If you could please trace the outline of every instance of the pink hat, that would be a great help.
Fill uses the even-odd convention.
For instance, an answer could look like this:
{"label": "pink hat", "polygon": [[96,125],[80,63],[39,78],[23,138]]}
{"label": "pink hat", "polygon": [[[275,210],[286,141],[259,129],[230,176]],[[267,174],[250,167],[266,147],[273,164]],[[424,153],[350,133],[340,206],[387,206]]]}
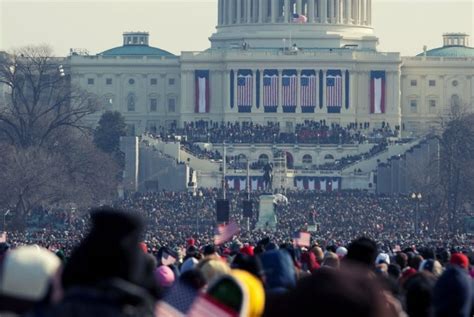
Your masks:
{"label": "pink hat", "polygon": [[168,288],[172,286],[175,280],[175,276],[172,270],[167,266],[161,266],[156,269],[154,273],[155,277],[156,280],[161,287]]}

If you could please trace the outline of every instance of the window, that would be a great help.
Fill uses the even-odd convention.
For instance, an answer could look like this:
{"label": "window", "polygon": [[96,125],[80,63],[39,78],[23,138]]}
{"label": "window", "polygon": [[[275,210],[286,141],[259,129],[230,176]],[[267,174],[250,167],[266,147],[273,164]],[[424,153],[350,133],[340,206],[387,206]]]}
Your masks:
{"label": "window", "polygon": [[259,157],[258,162],[262,165],[264,165],[268,163],[269,162],[269,158],[268,155],[264,154],[261,154]]}
{"label": "window", "polygon": [[155,98],[151,98],[150,101],[150,112],[156,112],[157,110],[157,99]]}
{"label": "window", "polygon": [[452,107],[456,107],[456,108],[460,107],[461,103],[460,97],[456,94],[451,96],[451,105]]}
{"label": "window", "polygon": [[311,155],[307,154],[305,155],[304,155],[302,159],[303,167],[305,169],[309,169],[311,167],[313,160]]}
{"label": "window", "polygon": [[169,86],[171,86],[175,85],[175,79],[173,78],[171,78],[168,80]]}
{"label": "window", "polygon": [[334,156],[330,154],[326,154],[328,155],[325,155],[324,159],[327,160],[334,160]]}
{"label": "window", "polygon": [[173,113],[175,112],[176,100],[174,98],[170,98],[169,100],[168,98],[168,112]]}
{"label": "window", "polygon": [[435,87],[436,85],[436,80],[429,80],[429,86],[431,87]]}
{"label": "window", "polygon": [[413,86],[417,86],[417,80],[411,80],[410,85]]}
{"label": "window", "polygon": [[135,84],[135,80],[133,79],[129,79],[129,81],[128,81],[130,85],[134,85]]}
{"label": "window", "polygon": [[429,100],[429,112],[432,113],[436,113],[436,109],[437,103],[436,105],[436,100]]}
{"label": "window", "polygon": [[94,85],[94,79],[92,78],[88,78],[87,82],[89,86],[90,85]]}
{"label": "window", "polygon": [[417,100],[411,100],[410,103],[410,109],[411,113],[417,113]]}
{"label": "window", "polygon": [[127,100],[127,110],[131,112],[134,111],[135,111],[135,107],[136,101],[135,95],[131,93],[131,94],[128,95]]}
{"label": "window", "polygon": [[157,85],[157,79],[156,78],[152,78],[151,80],[150,78],[150,84],[153,85]]}
{"label": "window", "polygon": [[113,83],[112,78],[107,78],[106,81],[106,85],[112,85],[112,81]]}

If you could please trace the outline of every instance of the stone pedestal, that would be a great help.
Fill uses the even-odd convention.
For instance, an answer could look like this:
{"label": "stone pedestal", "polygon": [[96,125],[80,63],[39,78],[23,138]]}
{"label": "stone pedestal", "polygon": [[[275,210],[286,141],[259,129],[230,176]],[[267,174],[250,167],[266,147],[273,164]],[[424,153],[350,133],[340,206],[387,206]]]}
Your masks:
{"label": "stone pedestal", "polygon": [[260,196],[259,209],[259,214],[258,221],[256,227],[258,229],[269,230],[276,231],[277,221],[276,215],[274,211],[274,203],[273,205],[274,198],[272,194],[267,194],[269,195],[264,195]]}

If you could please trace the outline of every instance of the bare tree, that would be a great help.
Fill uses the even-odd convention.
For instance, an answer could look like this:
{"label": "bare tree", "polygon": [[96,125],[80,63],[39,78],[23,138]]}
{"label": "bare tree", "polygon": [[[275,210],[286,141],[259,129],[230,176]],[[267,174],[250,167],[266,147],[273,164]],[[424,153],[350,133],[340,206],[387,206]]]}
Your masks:
{"label": "bare tree", "polygon": [[37,146],[42,146],[55,137],[55,133],[62,127],[70,127],[83,130],[87,128],[82,119],[96,111],[98,102],[95,96],[72,85],[70,75],[66,72],[62,59],[53,57],[51,49],[46,46],[30,46],[14,51],[13,53],[0,56],[0,82],[8,87],[8,92],[5,97],[4,104],[0,104],[0,138],[8,142],[22,147]]}
{"label": "bare tree", "polygon": [[88,206],[112,198],[118,185],[117,176],[119,169],[113,158],[100,150],[93,143],[92,130],[83,120],[97,109],[97,97],[73,86],[70,75],[62,64],[63,60],[52,57],[51,49],[44,46],[22,48],[9,55],[0,56],[0,84],[6,85],[8,91],[0,108],[0,150],[2,154],[0,158],[0,207],[13,209],[15,213],[15,224],[18,228],[24,225],[25,217],[37,207],[74,203],[79,206]]}

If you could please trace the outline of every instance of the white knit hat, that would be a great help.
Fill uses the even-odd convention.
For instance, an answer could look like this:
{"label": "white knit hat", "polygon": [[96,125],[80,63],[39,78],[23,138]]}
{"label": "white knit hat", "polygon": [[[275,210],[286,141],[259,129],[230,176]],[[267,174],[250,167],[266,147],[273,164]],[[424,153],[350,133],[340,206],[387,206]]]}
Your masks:
{"label": "white knit hat", "polygon": [[340,259],[345,257],[347,255],[348,251],[346,248],[341,246],[342,247],[338,247],[336,251],[336,254]]}
{"label": "white knit hat", "polygon": [[390,256],[388,254],[384,253],[380,253],[377,257],[375,263],[376,261],[376,265],[377,265],[383,262],[389,265],[390,265]]}
{"label": "white knit hat", "polygon": [[50,283],[53,277],[57,272],[61,263],[60,259],[54,254],[47,250],[36,246],[24,246],[13,250],[7,254],[3,261],[2,272],[0,279],[0,295],[2,295],[22,300],[37,301],[42,300],[48,291]]}

